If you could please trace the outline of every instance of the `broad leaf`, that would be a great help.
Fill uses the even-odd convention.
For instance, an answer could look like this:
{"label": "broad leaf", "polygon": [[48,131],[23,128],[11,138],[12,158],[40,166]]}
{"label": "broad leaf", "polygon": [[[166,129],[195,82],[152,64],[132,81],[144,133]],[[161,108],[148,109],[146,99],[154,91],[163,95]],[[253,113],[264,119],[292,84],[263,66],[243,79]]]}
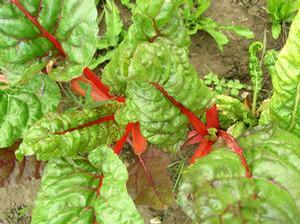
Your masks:
{"label": "broad leaf", "polygon": [[273,88],[274,92],[270,104],[270,117],[272,121],[277,124],[282,128],[292,132],[299,136],[300,136],[300,65],[300,47],[299,43],[300,37],[300,13],[295,17],[295,18],[290,30],[289,37],[286,44],[280,53],[276,62],[273,72],[271,71]]}
{"label": "broad leaf", "polygon": [[128,168],[129,175],[129,179],[127,184],[128,190],[133,199],[137,205],[146,205],[152,208],[160,210],[173,205],[174,201],[174,194],[172,190],[172,181],[168,172],[168,166],[170,163],[168,156],[164,153],[158,150],[153,148],[149,148],[141,157],[145,164],[153,182],[151,183],[148,178],[145,172],[141,163],[138,159],[132,164]]}
{"label": "broad leaf", "polygon": [[77,157],[73,159],[59,159],[50,161],[46,166],[42,181],[41,189],[38,195],[32,214],[32,220],[31,224],[46,224],[50,223],[57,224],[71,224],[75,223],[94,224],[110,224],[114,223],[123,224],[142,224],[143,220],[138,213],[132,200],[129,196],[126,189],[126,182],[128,178],[126,167],[118,157],[114,154],[113,150],[105,146],[101,146],[90,153],[88,158],[82,157]]}
{"label": "broad leaf", "polygon": [[195,164],[187,168],[184,172],[179,197],[179,202],[187,214],[197,223],[240,223],[244,222],[251,223],[297,223],[300,218],[300,171],[299,167],[300,163],[300,151],[299,149],[300,139],[293,135],[281,129],[269,126],[262,128],[257,128],[247,134],[239,139],[252,172],[253,178],[246,178],[245,171],[238,156],[227,149],[222,149],[216,150],[207,156],[197,160]]}
{"label": "broad leaf", "polygon": [[14,87],[4,90],[0,90],[0,131],[1,135],[0,142],[0,148],[7,147],[13,144],[18,139],[22,138],[25,131],[37,121],[42,118],[45,113],[57,111],[56,110],[61,97],[57,84],[46,76],[41,75],[37,75],[32,79],[25,82],[19,86],[14,88]]}
{"label": "broad leaf", "polygon": [[134,45],[140,41],[148,41],[153,42],[157,37],[162,36],[169,39],[173,42],[180,47],[188,48],[190,44],[190,39],[186,30],[182,19],[181,10],[179,7],[183,4],[184,0],[175,0],[171,1],[165,0],[137,0],[133,12],[133,25],[130,26],[128,33],[129,44]]}
{"label": "broad leaf", "polygon": [[56,158],[68,156],[73,156],[79,153],[88,152],[92,150],[96,147],[103,144],[110,144],[119,139],[123,131],[110,117],[119,106],[115,104],[108,104],[101,107],[89,110],[90,109],[85,109],[82,111],[73,111],[62,113],[64,114],[53,113],[46,116],[30,128],[26,134],[22,143],[16,153],[18,159],[22,159],[24,156],[33,155],[35,154],[39,160],[48,160],[52,158]]}
{"label": "broad leaf", "polygon": [[195,70],[190,63],[186,49],[179,48],[167,39],[158,37],[154,43],[147,42],[143,42],[138,45],[135,50],[127,51],[131,47],[123,43],[115,53],[111,61],[105,68],[103,75],[103,80],[115,93],[125,95],[127,99],[125,111],[119,113],[118,120],[125,124],[130,121],[132,122],[139,121],[141,126],[141,131],[148,141],[160,147],[169,151],[175,151],[182,140],[186,137],[188,122],[185,116],[181,114],[180,110],[176,107],[158,90],[151,84],[155,83],[163,87],[166,92],[176,100],[189,109],[197,114],[201,114],[209,107],[212,95],[210,91],[199,77]]}
{"label": "broad leaf", "polygon": [[32,1],[26,0],[20,1],[23,6],[34,16],[46,30],[56,37],[61,44],[68,57],[61,57],[48,39],[44,38],[40,31],[30,22],[16,6],[9,1],[0,0],[0,7],[0,67],[11,82],[17,82],[24,74],[28,75],[40,71],[51,60],[57,63],[57,67],[50,72],[50,75],[57,80],[64,81],[69,80],[74,77],[80,76],[84,67],[88,65],[96,49],[96,40],[98,29],[96,20],[97,16],[96,6],[94,1],[86,0],[65,1],[59,0],[48,0],[40,1],[36,0]]}

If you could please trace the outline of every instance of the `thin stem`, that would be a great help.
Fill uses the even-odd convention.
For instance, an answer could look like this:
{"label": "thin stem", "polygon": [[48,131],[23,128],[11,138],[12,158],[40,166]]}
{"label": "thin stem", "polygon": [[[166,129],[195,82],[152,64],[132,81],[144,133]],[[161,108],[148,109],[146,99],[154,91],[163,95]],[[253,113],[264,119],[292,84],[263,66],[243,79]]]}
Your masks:
{"label": "thin stem", "polygon": [[253,116],[256,116],[256,106],[257,102],[258,92],[256,91],[254,91],[253,95],[252,108],[252,112]]}

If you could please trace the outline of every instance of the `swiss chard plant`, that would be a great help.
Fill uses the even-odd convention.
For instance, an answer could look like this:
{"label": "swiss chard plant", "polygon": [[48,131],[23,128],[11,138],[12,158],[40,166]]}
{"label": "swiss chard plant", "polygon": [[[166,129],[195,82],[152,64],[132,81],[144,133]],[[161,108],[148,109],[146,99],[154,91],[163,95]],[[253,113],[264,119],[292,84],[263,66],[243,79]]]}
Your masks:
{"label": "swiss chard plant", "polygon": [[[253,85],[253,108],[233,97],[215,94],[199,77],[188,56],[190,39],[184,18],[186,0],[121,1],[133,11],[131,25],[125,33],[116,5],[110,0],[106,1],[105,10],[107,29],[103,36],[98,37],[98,21],[96,1],[83,0],[65,1],[44,1],[12,0],[0,2],[0,67],[4,75],[0,77],[0,128],[1,132],[0,147],[7,148],[18,142],[15,156],[19,161],[35,155],[38,160],[47,162],[39,191],[32,214],[32,224],[53,223],[59,224],[72,223],[98,224],[103,223],[145,223],[134,204],[146,192],[160,201],[151,207],[164,208],[172,202],[174,196],[161,197],[161,182],[166,185],[172,181],[153,178],[151,174],[166,172],[154,169],[146,159],[164,157],[159,152],[176,153],[182,146],[198,145],[183,174],[179,189],[178,202],[183,209],[196,223],[267,222],[275,221],[292,223],[300,217],[300,185],[300,150],[300,109],[299,46],[298,42],[300,13],[295,19],[288,42],[277,58],[266,60],[272,77],[274,93],[264,111],[263,123],[257,114],[257,97],[262,87],[262,75],[256,54],[261,46],[257,43],[251,44],[249,68]],[[128,182],[136,184],[142,169],[146,187],[136,186],[134,202],[127,191],[128,172],[126,166],[118,156],[122,151],[126,142],[130,145],[139,163],[128,168],[136,175]],[[93,101],[80,108],[62,108],[65,86],[77,94]],[[94,73],[88,66],[101,64],[99,50],[107,49],[109,63],[104,67],[101,76]],[[156,151],[148,152],[148,145],[156,146]],[[0,168],[8,164],[1,161]],[[258,123],[267,124],[256,127]]]}

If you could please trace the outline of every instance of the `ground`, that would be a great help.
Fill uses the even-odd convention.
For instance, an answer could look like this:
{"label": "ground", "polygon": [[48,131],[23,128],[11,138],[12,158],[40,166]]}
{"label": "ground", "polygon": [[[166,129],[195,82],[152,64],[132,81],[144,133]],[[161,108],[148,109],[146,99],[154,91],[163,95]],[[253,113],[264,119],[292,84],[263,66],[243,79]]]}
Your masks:
{"label": "ground", "polygon": [[[212,38],[204,32],[200,32],[192,37],[192,42],[190,54],[190,59],[201,76],[211,71],[227,78],[235,78],[245,82],[249,82],[248,69],[248,49],[249,43],[254,40],[247,40],[238,37],[231,33],[227,35],[230,37],[230,43],[225,47],[223,52],[220,51]],[[266,28],[267,40],[267,49],[273,48],[279,49],[283,46],[284,40],[282,37],[277,40],[273,40],[271,35],[270,24],[265,10],[266,0],[212,0],[212,5],[205,15],[213,18],[220,23],[226,25],[230,24],[247,26],[253,30],[255,34],[255,40],[263,40],[264,32]],[[39,188],[40,180],[23,180],[19,183],[12,183],[0,189],[0,224],[25,224],[29,223],[30,217],[30,211],[32,208],[36,194]],[[145,218],[147,223],[156,224],[162,223],[167,224],[187,224],[192,223],[175,204],[174,207],[169,209],[165,212],[157,212],[145,207],[139,207],[140,211]],[[130,20],[130,15],[126,9],[121,10],[124,21],[128,24]],[[161,221],[162,217],[165,220]]]}

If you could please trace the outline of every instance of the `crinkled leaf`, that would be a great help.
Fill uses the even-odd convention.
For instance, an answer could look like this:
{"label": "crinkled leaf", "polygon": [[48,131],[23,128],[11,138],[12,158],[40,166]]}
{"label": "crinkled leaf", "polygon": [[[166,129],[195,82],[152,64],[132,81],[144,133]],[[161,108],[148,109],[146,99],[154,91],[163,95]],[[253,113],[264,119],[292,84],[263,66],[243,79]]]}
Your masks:
{"label": "crinkled leaf", "polygon": [[[41,185],[41,189],[37,197],[33,211],[31,224],[46,224],[50,223],[61,224],[71,224],[75,223],[94,224],[110,224],[114,223],[123,224],[142,224],[143,221],[136,209],[134,203],[127,193],[126,184],[128,177],[126,167],[118,157],[114,154],[113,150],[105,146],[102,146],[92,151],[87,158],[81,157],[77,157],[73,159],[59,159],[50,161],[46,166]],[[100,183],[103,176],[103,184]]]}
{"label": "crinkled leaf", "polygon": [[7,147],[13,144],[18,139],[22,138],[25,131],[37,121],[42,118],[45,113],[57,111],[56,110],[61,97],[57,84],[46,76],[38,75],[32,79],[23,83],[16,88],[12,87],[8,89],[2,90],[0,88],[0,131],[1,135],[0,142],[0,148]]}
{"label": "crinkled leaf", "polygon": [[145,82],[135,82],[128,86],[127,90],[129,98],[126,101],[126,107],[117,113],[117,119],[118,123],[125,125],[126,123],[139,121],[142,134],[149,142],[166,151],[171,152],[176,152],[181,144],[184,140],[188,131],[188,119],[181,113],[179,109],[175,107],[165,98],[163,94],[150,84]]}
{"label": "crinkled leaf", "polygon": [[123,120],[124,124],[129,121],[139,121],[141,126],[141,131],[148,141],[162,148],[172,151],[176,150],[178,145],[186,137],[188,122],[185,116],[166,98],[150,83],[155,83],[161,85],[168,94],[195,113],[199,114],[203,113],[205,109],[209,107],[212,95],[210,91],[199,77],[195,70],[190,63],[188,57],[186,50],[182,48],[178,48],[168,40],[164,38],[158,38],[154,43],[144,42],[138,45],[135,51],[127,51],[128,46],[122,45],[116,52],[111,61],[105,68],[103,75],[103,81],[112,88],[113,91],[125,95],[127,99],[126,106],[127,108],[119,114],[118,121]]}
{"label": "crinkled leaf", "polygon": [[57,80],[64,81],[69,80],[74,77],[81,75],[83,68],[88,65],[96,49],[96,39],[98,31],[98,26],[96,21],[97,13],[95,1],[85,0],[66,1],[58,0],[31,1],[27,0],[21,1],[22,5],[37,19],[46,30],[53,34],[62,45],[68,57],[60,57],[49,40],[43,37],[39,30],[28,20],[18,8],[9,1],[2,0],[0,3],[0,66],[4,73],[12,83],[18,80],[25,74],[30,74],[39,71],[51,60],[57,62],[58,66],[50,72],[50,75]]}
{"label": "crinkled leaf", "polygon": [[[168,156],[164,153],[154,148],[150,148],[143,154],[141,156],[143,160],[152,179],[155,186],[152,186],[140,162],[137,160],[132,164],[128,167],[129,179],[127,184],[128,190],[133,199],[137,205],[146,205],[152,208],[161,210],[173,205],[174,199],[174,194],[172,190],[173,185],[170,176],[168,172],[168,166],[170,163]],[[154,190],[154,187],[157,189],[158,196]]]}
{"label": "crinkled leaf", "polygon": [[255,118],[251,115],[250,111],[246,109],[244,105],[237,99],[229,96],[223,95],[218,95],[217,97],[216,95],[217,102],[217,106],[219,113],[220,124],[223,129],[226,129],[237,122],[241,121],[246,124],[249,125],[254,125],[255,123]]}
{"label": "crinkled leaf", "polygon": [[300,137],[300,65],[300,47],[299,42],[300,38],[300,13],[295,17],[295,18],[290,30],[289,37],[286,44],[280,53],[276,62],[274,70],[271,74],[272,75],[273,93],[270,104],[270,117],[273,122],[277,124],[282,128],[291,131]]}
{"label": "crinkled leaf", "polygon": [[281,129],[269,126],[261,128],[257,128],[240,138],[240,144],[243,148],[249,165],[253,174],[253,178],[247,178],[239,156],[226,149],[220,149],[213,152],[207,156],[197,160],[195,164],[187,168],[184,172],[180,188],[179,199],[180,204],[188,215],[197,223],[240,223],[244,222],[251,223],[297,223],[300,218],[300,199],[299,201],[300,187],[300,151],[299,149],[300,139],[293,135]]}
{"label": "crinkled leaf", "polygon": [[258,42],[253,42],[249,47],[249,71],[251,79],[252,84],[252,88],[254,92],[254,94],[258,95],[262,87],[263,83],[263,74],[262,69],[260,65],[260,61],[257,57],[257,53],[263,49],[263,45],[262,43],[257,41]]}
{"label": "crinkled leaf", "polygon": [[111,144],[120,137],[122,130],[114,121],[108,121],[98,124],[92,124],[102,118],[113,114],[118,106],[115,104],[108,104],[94,109],[85,109],[82,111],[70,111],[62,114],[56,113],[52,113],[46,116],[30,128],[26,134],[22,143],[16,153],[18,159],[22,159],[26,154],[26,156],[35,154],[39,160],[45,160],[67,156],[73,156],[79,153],[88,152],[92,150],[96,147],[103,144]]}
{"label": "crinkled leaf", "polygon": [[184,25],[182,18],[180,6],[183,4],[184,0],[175,0],[171,1],[165,0],[137,0],[133,12],[133,24],[129,29],[128,34],[129,44],[134,45],[141,41],[154,41],[158,36],[162,36],[169,39],[174,42],[177,46],[181,47],[188,48],[190,44],[190,39]]}

